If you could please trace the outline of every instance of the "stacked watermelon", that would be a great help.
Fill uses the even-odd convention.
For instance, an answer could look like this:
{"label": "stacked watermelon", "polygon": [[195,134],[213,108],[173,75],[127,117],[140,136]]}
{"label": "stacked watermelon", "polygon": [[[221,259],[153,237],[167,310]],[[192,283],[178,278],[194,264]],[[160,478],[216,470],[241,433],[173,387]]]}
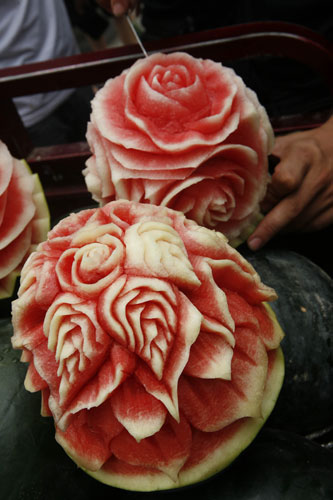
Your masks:
{"label": "stacked watermelon", "polygon": [[[312,434],[330,422],[332,403],[327,388],[332,378],[329,343],[332,326],[332,282],[298,256],[267,251],[245,260],[233,247],[245,239],[260,217],[259,205],[268,184],[267,156],[271,149],[273,136],[267,117],[256,97],[229,68],[180,53],[167,55],[156,54],[134,64],[129,70],[108,81],[95,97],[87,135],[92,151],[84,174],[88,188],[102,207],[74,213],[60,222],[24,264],[18,298],[13,303],[13,347],[22,350],[21,360],[28,364],[24,385],[28,391],[41,392],[41,413],[54,421],[57,441],[83,470],[103,483],[128,490],[149,491],[171,489],[199,482],[226,467],[250,444],[274,408],[283,380],[284,364],[280,345],[283,335],[273,309],[289,336],[283,343],[288,377],[271,422],[281,429]],[[3,429],[12,428],[1,447],[5,460],[1,471],[7,499],[32,498],[45,494],[52,498],[105,498],[107,488],[77,471],[50,439],[50,426],[35,414],[36,399],[20,391],[23,368],[13,363],[18,357],[5,346],[8,365],[1,365],[0,398],[3,403]],[[196,488],[198,494],[215,497],[301,499],[306,491],[320,499],[332,493],[331,453],[298,435],[266,430],[228,472]],[[37,241],[44,240],[47,214],[38,182],[2,146],[0,150],[0,230],[5,242],[0,254],[6,289]],[[20,259],[13,249],[20,246],[20,231],[40,235],[31,239]],[[282,296],[275,303],[276,291],[263,284],[251,263]],[[1,339],[1,349],[10,334],[8,324]],[[312,402],[320,411],[316,416],[307,410]],[[191,491],[181,491],[176,498],[193,496]],[[20,197],[12,198],[24,186]]]}
{"label": "stacked watermelon", "polygon": [[91,119],[88,125],[87,137],[92,153],[84,173],[87,186],[94,199],[103,204],[115,199],[125,199],[169,207],[181,211],[189,218],[201,225],[221,231],[228,237],[231,244],[236,245],[245,240],[261,218],[259,205],[265,194],[268,180],[267,158],[273,144],[273,132],[265,111],[258,101],[257,97],[231,69],[213,61],[194,58],[188,54],[179,52],[170,54],[158,53],[137,61],[120,75],[107,81],[93,99]]}
{"label": "stacked watermelon", "polygon": [[53,228],[24,265],[17,299],[13,303],[13,347],[23,350],[21,360],[29,364],[24,384],[27,390],[42,393],[42,415],[54,418],[57,441],[78,465],[101,482],[126,489],[145,491],[174,488],[201,481],[227,466],[252,441],[274,407],[283,380],[284,366],[280,345],[283,333],[268,302],[277,298],[274,290],[263,284],[252,266],[232,247],[245,239],[260,219],[260,203],[265,194],[268,180],[267,158],[272,146],[273,134],[266,113],[254,94],[232,70],[210,60],[196,59],[184,53],[156,54],[136,63],[117,77],[108,81],[94,98],[87,137],[92,153],[84,173],[88,189],[101,206],[70,215]]}
{"label": "stacked watermelon", "polygon": [[283,334],[267,301],[277,298],[274,290],[263,284],[252,266],[230,245],[221,233],[199,226],[179,212],[163,207],[120,200],[111,202],[101,208],[85,210],[64,219],[50,231],[48,238],[29,258],[23,269],[18,297],[13,304],[13,346],[22,350],[22,360],[29,363],[24,387],[31,391],[42,391],[42,414],[52,416],[56,427],[56,439],[77,464],[100,481],[122,488],[145,491],[174,488],[197,482],[225,467],[251,442],[274,407],[283,379],[283,357],[279,346]]}
{"label": "stacked watermelon", "polygon": [[0,141],[0,299],[12,297],[16,279],[20,272],[21,267],[28,255],[36,248],[37,244],[46,239],[49,223],[49,214],[47,204],[37,174],[32,174],[26,163],[13,157],[4,143]]}

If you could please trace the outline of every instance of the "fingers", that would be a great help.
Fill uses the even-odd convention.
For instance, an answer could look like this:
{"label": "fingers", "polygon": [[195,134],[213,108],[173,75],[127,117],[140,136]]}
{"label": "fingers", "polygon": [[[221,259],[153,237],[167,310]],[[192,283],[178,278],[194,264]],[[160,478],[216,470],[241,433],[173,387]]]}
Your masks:
{"label": "fingers", "polygon": [[111,0],[111,9],[113,14],[117,17],[124,15],[127,12],[128,8],[128,2],[124,0],[125,1],[115,0]]}
{"label": "fingers", "polygon": [[284,199],[273,208],[264,218],[257,227],[248,240],[248,245],[251,250],[257,250],[263,246],[287,225],[288,225],[293,218],[296,210],[294,197],[291,196]]}
{"label": "fingers", "polygon": [[127,12],[135,7],[137,2],[134,0],[111,0],[111,9],[113,14],[117,17],[119,17],[127,13]]}
{"label": "fingers", "polygon": [[277,142],[277,146],[280,150],[279,156],[281,160],[276,167],[272,177],[272,188],[276,196],[281,198],[298,189],[309,171],[310,167],[315,166],[320,162],[320,154],[317,150],[317,146],[307,141],[290,142],[290,137],[289,140]]}
{"label": "fingers", "polygon": [[278,233],[282,230],[292,231],[308,231],[321,229],[332,222],[333,202],[333,172],[332,159],[327,157],[318,146],[316,142],[307,137],[305,141],[300,135],[300,139],[295,142],[281,141],[277,146],[281,160],[277,166],[267,190],[267,194],[261,208],[268,212],[265,217],[248,240],[249,247],[253,250],[259,249]]}
{"label": "fingers", "polygon": [[269,211],[248,240],[248,245],[250,249],[257,250],[263,246],[278,233],[283,230],[288,231],[315,231],[323,228],[333,223],[333,184],[332,179],[321,177],[327,181],[318,182],[318,177],[309,174],[299,188],[289,195],[283,198]]}
{"label": "fingers", "polygon": [[97,0],[97,3],[103,8],[108,11],[112,12],[112,14],[116,17],[120,17],[125,14],[130,10],[134,9],[138,1],[134,0]]}
{"label": "fingers", "polygon": [[264,199],[261,205],[262,212],[267,212],[273,208],[281,199],[296,191],[300,186],[304,180],[309,170],[310,164],[296,149],[291,149],[281,160],[277,165],[273,174],[270,182],[267,187],[267,191]]}
{"label": "fingers", "polygon": [[328,210],[322,211],[321,213],[317,214],[315,218],[311,221],[311,223],[306,225],[303,230],[305,232],[314,231],[318,231],[327,227],[333,224],[333,205],[331,205]]}
{"label": "fingers", "polygon": [[293,219],[289,225],[284,229],[288,231],[303,232],[318,231],[333,223],[333,186],[329,184],[326,189],[318,192],[317,194],[295,219]]}

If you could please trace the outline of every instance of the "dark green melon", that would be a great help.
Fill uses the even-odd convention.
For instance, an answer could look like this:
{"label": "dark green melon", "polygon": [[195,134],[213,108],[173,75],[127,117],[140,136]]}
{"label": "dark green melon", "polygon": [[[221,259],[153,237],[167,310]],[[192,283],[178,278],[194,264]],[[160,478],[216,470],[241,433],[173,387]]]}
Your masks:
{"label": "dark green melon", "polygon": [[142,500],[157,499],[192,500],[194,495],[202,496],[207,500],[303,500],[308,498],[312,500],[326,500],[333,497],[333,452],[326,449],[296,434],[284,431],[263,429],[251,445],[231,466],[207,481],[187,488],[166,492],[138,493],[115,489],[98,482],[84,473],[66,456],[54,439],[54,431],[52,419],[40,418],[40,394],[30,394],[24,388],[25,365],[18,362],[18,352],[12,350],[10,340],[12,329],[9,319],[0,321],[0,498],[4,500],[82,500],[115,498],[119,500]]}
{"label": "dark green melon", "polygon": [[12,327],[9,319],[1,319],[0,324],[0,496],[1,500],[69,500],[95,498],[107,498],[108,487],[103,487],[99,496],[100,484],[79,470],[65,454],[54,438],[55,431],[52,419],[42,418],[40,414],[40,393],[32,394],[25,390],[24,383],[26,365],[19,362],[21,352],[13,350],[11,345]]}
{"label": "dark green melon", "polygon": [[6,500],[34,500],[47,498],[51,500],[96,500],[114,497],[118,500],[126,499],[147,500],[147,496],[157,500],[172,497],[176,500],[192,500],[193,495],[202,495],[208,500],[219,500],[223,498],[230,500],[325,500],[333,497],[333,452],[295,433],[308,433],[329,426],[332,418],[332,346],[330,342],[333,326],[333,293],[332,280],[316,266],[306,259],[292,252],[268,250],[246,255],[260,274],[264,282],[274,287],[281,297],[272,305],[286,334],[283,344],[287,371],[286,380],[276,407],[267,424],[281,429],[263,429],[252,444],[230,467],[207,481],[179,491],[152,493],[137,493],[119,490],[103,485],[82,472],[64,453],[54,439],[53,419],[40,418],[40,394],[30,394],[23,387],[26,367],[18,360],[19,352],[11,349],[12,329],[9,318],[0,321],[0,498]]}
{"label": "dark green melon", "polygon": [[35,500],[47,498],[49,500],[72,500],[73,498],[82,500],[114,498],[118,500],[138,500],[157,499],[192,500],[193,495],[203,496],[207,500],[303,500],[307,498],[314,500],[326,500],[333,497],[333,452],[293,433],[264,428],[251,445],[231,466],[207,481],[188,488],[166,492],[138,493],[115,489],[94,480],[77,467],[64,453],[54,439],[54,431],[52,419],[40,418],[40,394],[30,394],[24,388],[25,365],[18,362],[18,352],[12,350],[10,340],[12,329],[9,319],[0,321],[0,479],[1,489],[0,498],[6,500]]}
{"label": "dark green melon", "polygon": [[271,304],[285,333],[285,337],[281,344],[285,358],[285,380],[276,406],[270,418],[269,425],[305,434],[311,433],[333,425],[333,280],[319,267],[308,259],[296,253],[286,250],[264,249],[255,253],[246,250],[242,252],[259,273],[263,282],[273,287],[279,296],[278,300]]}
{"label": "dark green melon", "polygon": [[229,470],[225,471],[224,483],[222,473],[220,480],[223,485],[220,491],[214,490],[214,483],[211,490],[205,488],[202,492],[206,499],[251,500],[327,500],[333,498],[333,452],[295,433],[265,428],[260,434],[255,441]]}

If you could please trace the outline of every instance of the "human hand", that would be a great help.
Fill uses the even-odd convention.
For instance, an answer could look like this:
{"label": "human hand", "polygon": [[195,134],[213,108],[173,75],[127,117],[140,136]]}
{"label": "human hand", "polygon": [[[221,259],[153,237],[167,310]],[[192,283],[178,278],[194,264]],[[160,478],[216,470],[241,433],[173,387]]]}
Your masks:
{"label": "human hand", "polygon": [[280,159],[272,176],[271,182],[268,187],[266,196],[262,204],[262,211],[267,214],[249,238],[248,243],[249,249],[258,250],[280,231],[306,232],[319,230],[333,223],[333,116],[326,123],[319,127],[308,131],[292,133],[284,136],[278,137],[272,153]]}
{"label": "human hand", "polygon": [[119,17],[125,14],[130,10],[132,10],[137,6],[138,0],[97,0],[98,4],[103,8],[106,10],[110,11],[115,17]]}

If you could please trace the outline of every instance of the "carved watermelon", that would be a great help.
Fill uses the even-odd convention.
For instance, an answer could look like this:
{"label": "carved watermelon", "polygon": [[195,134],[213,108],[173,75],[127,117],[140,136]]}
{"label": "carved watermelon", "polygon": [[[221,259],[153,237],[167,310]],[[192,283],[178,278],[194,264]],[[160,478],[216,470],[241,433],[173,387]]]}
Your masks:
{"label": "carved watermelon", "polygon": [[37,174],[32,174],[27,164],[12,157],[6,145],[0,141],[0,299],[12,296],[16,279],[20,272],[21,266],[29,254],[34,251],[38,243],[46,239],[49,226],[49,214],[47,204]]}
{"label": "carved watermelon", "polygon": [[131,68],[106,82],[93,99],[91,117],[87,131],[87,139],[92,153],[84,173],[87,186],[94,199],[103,204],[114,199],[125,199],[164,206],[181,211],[199,224],[223,232],[235,246],[248,237],[261,218],[259,205],[265,195],[268,178],[268,158],[273,142],[273,132],[266,113],[258,101],[257,97],[231,69],[213,61],[195,58],[184,52],[167,54],[155,53],[147,58],[136,61]]}
{"label": "carved watermelon", "polygon": [[13,347],[23,349],[22,360],[30,363],[24,385],[29,391],[42,391],[42,414],[53,416],[56,427],[56,439],[75,462],[89,474],[107,484],[126,489],[144,491],[175,488],[200,481],[227,466],[253,439],[274,407],[283,380],[284,366],[280,344],[283,334],[271,308],[265,303],[276,298],[274,290],[263,284],[252,266],[230,245],[222,234],[199,226],[181,213],[167,208],[125,201],[113,201],[101,208],[84,210],[64,219],[49,233],[49,237],[27,261],[22,272],[18,299],[13,302]]}

